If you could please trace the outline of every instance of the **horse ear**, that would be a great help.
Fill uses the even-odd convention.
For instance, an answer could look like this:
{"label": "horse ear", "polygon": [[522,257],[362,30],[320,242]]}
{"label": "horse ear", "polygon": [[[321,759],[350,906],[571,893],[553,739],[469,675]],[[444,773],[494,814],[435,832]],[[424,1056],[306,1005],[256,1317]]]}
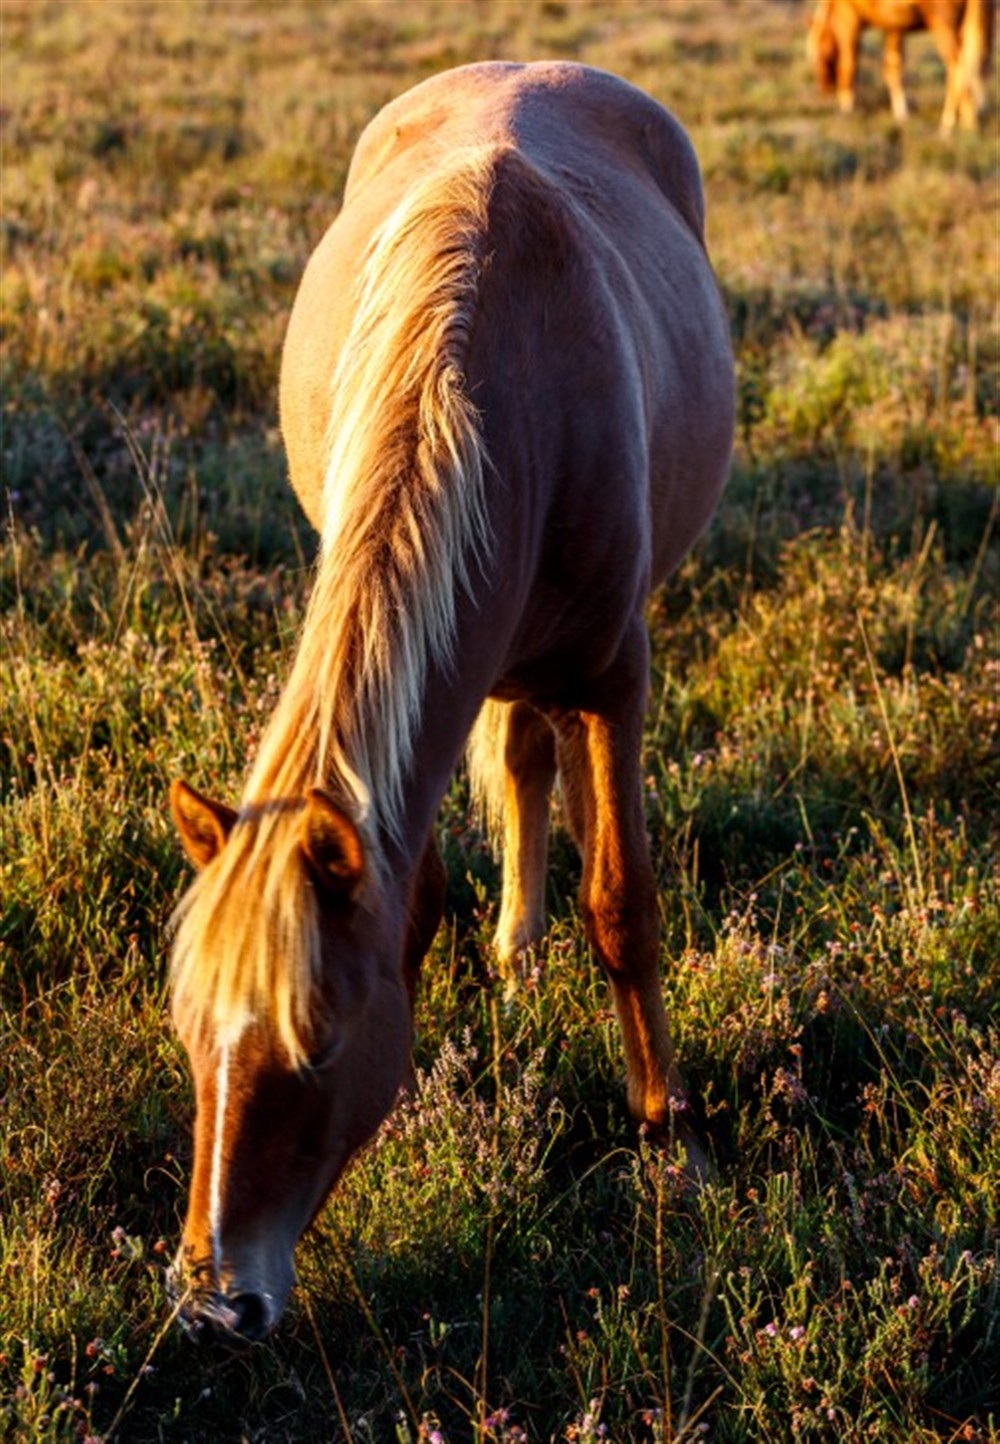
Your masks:
{"label": "horse ear", "polygon": [[351,819],[322,788],[313,788],[308,792],[302,825],[301,844],[308,861],[325,886],[340,898],[351,899],[356,895],[365,874],[364,848],[359,832]]}
{"label": "horse ear", "polygon": [[237,818],[237,813],[226,805],[209,799],[181,780],[176,780],[171,784],[169,797],[171,811],[187,855],[197,868],[201,869],[208,865],[221,851]]}

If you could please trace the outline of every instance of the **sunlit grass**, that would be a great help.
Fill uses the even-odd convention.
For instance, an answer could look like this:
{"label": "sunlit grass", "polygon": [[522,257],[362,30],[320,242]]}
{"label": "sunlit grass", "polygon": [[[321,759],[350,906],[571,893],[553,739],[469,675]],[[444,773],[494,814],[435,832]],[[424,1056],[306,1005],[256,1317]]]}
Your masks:
{"label": "sunlit grass", "polygon": [[[812,90],[802,54],[802,7],[791,3],[421,4],[41,5],[3,6],[2,439],[4,486],[0,700],[0,1097],[0,1432],[16,1440],[232,1440],[669,1441],[996,1439],[1000,1396],[1000,900],[997,889],[998,291],[996,130],[946,143],[935,134],[943,82],[930,48],[912,47],[914,121],[903,135],[883,112],[870,53],[857,117],[841,118]],[[497,876],[456,782],[441,814],[450,901],[417,1004],[417,1091],[363,1156],[298,1252],[301,1284],[277,1338],[245,1356],[201,1353],[170,1328],[163,1272],[178,1233],[190,1166],[191,1084],[167,1018],[166,928],[186,875],[163,805],[174,775],[233,799],[280,688],[308,589],[314,543],[286,484],[274,403],[280,342],[299,272],[335,210],[353,143],[376,106],[424,74],[472,58],[564,55],[621,71],[673,107],[692,132],[706,171],[710,240],[734,329],[741,411],[735,472],[717,522],[650,612],[654,651],[646,762],[647,815],[660,882],[665,993],[679,1050],[719,1159],[719,1178],[697,1199],[682,1197],[625,1117],[617,1027],[572,902],[579,870],[565,837],[555,836],[550,941],[521,995],[505,1006],[489,953]]]}

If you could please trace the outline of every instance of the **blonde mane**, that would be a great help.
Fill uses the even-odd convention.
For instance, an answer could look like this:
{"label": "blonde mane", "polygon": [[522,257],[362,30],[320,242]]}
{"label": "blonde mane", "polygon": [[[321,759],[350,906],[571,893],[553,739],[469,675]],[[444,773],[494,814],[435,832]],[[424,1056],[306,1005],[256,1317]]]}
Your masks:
{"label": "blonde mane", "polygon": [[299,847],[301,801],[310,786],[321,785],[337,793],[364,834],[371,885],[378,885],[385,842],[402,837],[404,791],[427,674],[451,661],[459,596],[489,556],[490,540],[483,485],[486,460],[475,410],[464,390],[464,366],[485,255],[495,152],[476,148],[454,157],[446,174],[434,173],[411,188],[374,237],[358,278],[353,322],[332,382],[321,556],[292,671],[252,769],[238,822],[221,854],[197,878],[177,910],[172,963],[175,1017],[187,1029],[211,1027],[220,1043],[237,1037],[249,1020],[266,1018],[295,1065],[307,1059],[313,1028],[313,987],[320,965],[319,915]]}

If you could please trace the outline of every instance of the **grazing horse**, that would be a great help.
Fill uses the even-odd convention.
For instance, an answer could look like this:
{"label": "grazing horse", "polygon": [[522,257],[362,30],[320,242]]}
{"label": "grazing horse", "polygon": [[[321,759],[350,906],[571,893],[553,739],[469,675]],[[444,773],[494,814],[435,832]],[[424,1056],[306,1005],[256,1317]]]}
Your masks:
{"label": "grazing horse", "polygon": [[842,112],[853,112],[856,68],[861,34],[868,25],[885,31],[884,75],[895,119],[901,122],[907,118],[908,108],[903,82],[903,39],[908,32],[927,30],[932,34],[947,71],[947,87],[940,128],[946,133],[953,130],[957,119],[966,130],[975,128],[983,108],[984,84],[992,52],[995,0],[818,0],[809,31],[807,48],[810,62],[815,66],[821,88],[836,91]]}
{"label": "grazing horse", "polygon": [[543,936],[542,900],[550,787],[559,771],[569,824],[583,854],[582,909],[589,939],[609,977],[623,1037],[629,1107],[657,1139],[684,1152],[693,1177],[705,1169],[673,1058],[659,979],[656,892],[644,824],[640,753],[649,668],[643,604],[707,525],[728,471],[734,416],[733,364],[726,319],[705,247],[701,177],[689,139],[672,115],[623,80],[577,65],[484,63],[438,75],[388,105],[365,130],[352,162],[342,210],[309,262],[290,318],[281,372],[281,420],[293,486],[321,538],[320,559],[293,666],[236,810],[175,782],[171,809],[197,874],[178,911],[172,961],[173,1016],[192,1063],[196,1096],[194,1160],[187,1218],[174,1272],[187,1322],[249,1339],[262,1337],[279,1319],[293,1282],[293,1249],[353,1154],[375,1133],[408,1077],[416,973],[442,915],[443,873],[432,836],[436,811],[474,727],[473,772],[506,837],[499,950],[510,961]]}

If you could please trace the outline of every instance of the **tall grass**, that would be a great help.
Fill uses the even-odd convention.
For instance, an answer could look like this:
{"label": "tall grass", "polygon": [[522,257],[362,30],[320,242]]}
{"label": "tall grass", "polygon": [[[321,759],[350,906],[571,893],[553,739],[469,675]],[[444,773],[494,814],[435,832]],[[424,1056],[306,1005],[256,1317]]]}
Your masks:
{"label": "tall grass", "polygon": [[[481,4],[45,4],[6,0],[2,12],[3,673],[0,682],[0,1099],[0,1429],[13,1440],[691,1441],[996,1439],[1000,1430],[1000,901],[997,888],[998,282],[996,128],[946,144],[935,135],[943,77],[928,45],[909,47],[916,115],[904,134],[887,117],[868,50],[857,117],[841,119],[809,87],[795,0]],[[280,336],[303,262],[334,213],[353,142],[373,109],[422,75],[469,58],[564,55],[619,70],[671,105],[691,130],[706,172],[711,240],[737,343],[740,425],[732,482],[712,530],[650,610],[654,657],[646,758],[647,814],[661,886],[664,986],[680,1055],[720,1161],[718,1179],[692,1200],[625,1118],[617,1028],[573,905],[578,866],[563,836],[554,845],[551,940],[535,974],[509,1005],[491,969],[497,875],[456,781],[439,823],[450,877],[447,919],[425,966],[415,1045],[420,1086],[358,1163],[299,1250],[300,1284],[285,1324],[269,1345],[235,1356],[194,1349],[169,1322],[163,1272],[178,1232],[191,1163],[189,1075],[166,1016],[166,924],[185,877],[163,804],[174,775],[233,797],[280,688],[308,588],[313,542],[286,485],[274,410]]]}

